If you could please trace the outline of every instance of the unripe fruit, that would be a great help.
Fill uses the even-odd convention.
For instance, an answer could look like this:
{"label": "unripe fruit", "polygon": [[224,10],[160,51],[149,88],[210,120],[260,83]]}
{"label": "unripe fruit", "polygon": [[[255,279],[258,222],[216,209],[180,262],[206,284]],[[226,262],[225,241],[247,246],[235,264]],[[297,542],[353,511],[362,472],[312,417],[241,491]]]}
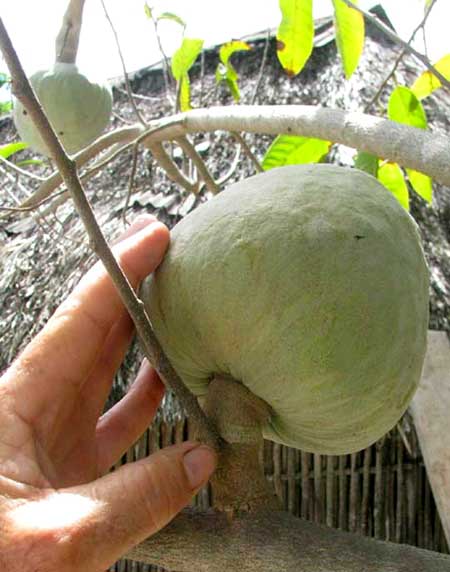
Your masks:
{"label": "unripe fruit", "polygon": [[[79,72],[75,64],[56,63],[53,69],[48,71],[38,71],[30,77],[30,82],[52,126],[68,154],[73,154],[90,144],[100,135],[109,123],[112,109],[112,95],[110,89],[105,85],[91,82],[88,78]],[[48,151],[37,129],[21,103],[17,100],[14,106],[13,117],[16,128],[22,140],[27,143],[35,151],[48,156]]]}
{"label": "unripe fruit", "polygon": [[238,182],[187,216],[172,231],[170,248],[161,266],[144,284],[142,294],[157,336],[180,377],[198,396],[206,393],[210,379],[216,374],[231,376],[269,404],[274,414],[264,428],[264,437],[308,451],[327,454],[352,453],[372,444],[395,425],[407,407],[419,382],[425,353],[428,322],[428,273],[416,224],[394,197],[374,178],[358,170],[320,164],[283,167]]}

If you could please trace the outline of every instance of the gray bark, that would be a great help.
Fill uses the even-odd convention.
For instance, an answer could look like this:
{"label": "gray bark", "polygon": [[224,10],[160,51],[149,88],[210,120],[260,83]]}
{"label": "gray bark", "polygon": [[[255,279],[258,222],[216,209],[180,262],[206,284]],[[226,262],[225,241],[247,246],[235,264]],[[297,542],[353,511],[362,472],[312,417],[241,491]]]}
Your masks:
{"label": "gray bark", "polygon": [[187,572],[254,572],[258,571],[277,572],[450,572],[450,557],[437,553],[419,549],[406,545],[383,542],[317,525],[280,511],[261,511],[250,513],[243,513],[232,520],[222,513],[210,512],[206,514],[187,511],[180,515],[167,527],[132,550],[127,557],[151,564],[156,564],[171,570]]}

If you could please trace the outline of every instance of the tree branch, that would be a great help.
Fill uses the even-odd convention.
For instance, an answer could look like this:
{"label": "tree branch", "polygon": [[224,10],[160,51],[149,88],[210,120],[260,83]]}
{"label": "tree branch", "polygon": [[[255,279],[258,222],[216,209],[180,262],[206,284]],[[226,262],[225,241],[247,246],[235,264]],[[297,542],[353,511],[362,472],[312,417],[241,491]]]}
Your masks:
{"label": "tree branch", "polygon": [[450,556],[405,545],[383,542],[314,524],[281,511],[260,511],[240,514],[234,519],[227,518],[225,514],[212,511],[205,513],[186,510],[164,529],[132,550],[126,557],[147,563],[161,566],[170,570],[182,570],[186,572],[221,572],[225,571],[257,572],[262,570],[284,572],[450,572]]}
{"label": "tree branch", "polygon": [[164,140],[173,139],[187,133],[210,132],[218,130],[247,132],[277,135],[281,133],[314,137],[346,145],[398,163],[404,166],[427,174],[439,183],[450,186],[450,139],[446,136],[365,114],[310,106],[293,105],[279,106],[241,106],[202,109],[196,109],[178,116],[179,121],[156,134],[153,139]]}
{"label": "tree branch", "polygon": [[[78,168],[86,163],[108,148],[118,143],[126,143],[132,141],[131,146],[135,138],[144,131],[141,125],[134,126],[118,129],[103,135],[90,145],[73,156],[73,158]],[[19,206],[29,209],[35,207],[51,195],[58,186],[64,182],[58,170],[48,176],[35,192]],[[122,152],[125,148],[125,146],[118,151]],[[95,169],[96,165],[91,168]]]}
{"label": "tree branch", "polygon": [[196,398],[183,383],[169,362],[155,336],[142,303],[138,298],[109,247],[96,220],[78,177],[75,161],[68,157],[43,111],[26,77],[3,22],[0,17],[0,46],[13,79],[13,89],[16,96],[23,104],[32,118],[51,154],[72,197],[77,210],[83,222],[93,249],[100,258],[118,290],[119,294],[133,321],[145,355],[156,369],[168,388],[175,392],[186,412],[196,427],[199,439],[209,444],[217,450],[221,448],[222,440],[213,426],[201,409]]}
{"label": "tree branch", "polygon": [[18,166],[10,161],[6,159],[0,154],[0,162],[8,169],[14,171],[17,175],[22,175],[33,180],[43,182],[45,179],[30,172],[24,169],[22,169]]}
{"label": "tree branch", "polygon": [[247,156],[253,164],[255,168],[256,172],[263,172],[263,169],[260,163],[241,134],[237,132],[232,132],[233,137],[235,138],[244,151]]}
{"label": "tree branch", "polygon": [[[275,135],[282,133],[320,138],[371,153],[381,158],[396,162],[404,166],[427,174],[437,182],[450,187],[450,139],[443,135],[426,130],[419,129],[370,115],[340,110],[298,105],[264,106],[221,107],[193,110],[187,113],[150,123],[147,132],[139,125],[127,127],[104,135],[89,147],[74,156],[78,166],[83,164],[101,150],[121,141],[125,141],[146,140],[146,145],[176,139],[187,134],[213,132],[219,130],[234,132],[245,131],[255,133]],[[61,175],[55,172],[34,194],[20,206],[29,207],[45,199],[61,182]],[[219,180],[217,184],[222,184],[224,180]]]}
{"label": "tree branch", "polygon": [[78,49],[80,32],[81,30],[82,18],[85,0],[70,0],[69,4],[63,18],[63,22],[55,42],[56,62],[69,63],[75,63]]}
{"label": "tree branch", "polygon": [[126,90],[128,97],[130,103],[138,121],[145,127],[146,123],[138,108],[132,93],[131,87],[127,71],[124,58],[120,44],[118,35],[114,25],[110,17],[104,0],[101,0],[101,2],[105,16],[109,24],[115,39],[115,41],[122,67],[123,74],[125,82]]}
{"label": "tree branch", "polygon": [[197,170],[204,182],[208,190],[213,194],[217,194],[220,190],[209,171],[206,165],[198,153],[193,144],[189,141],[187,137],[181,137],[177,139],[176,138],[176,142],[184,152],[186,156],[190,158],[195,166]]}
{"label": "tree branch", "polygon": [[175,163],[164,148],[161,142],[150,143],[147,139],[146,145],[150,150],[155,160],[165,171],[168,177],[174,182],[189,192],[196,194],[197,192],[197,188],[194,183],[185,175],[180,171]]}

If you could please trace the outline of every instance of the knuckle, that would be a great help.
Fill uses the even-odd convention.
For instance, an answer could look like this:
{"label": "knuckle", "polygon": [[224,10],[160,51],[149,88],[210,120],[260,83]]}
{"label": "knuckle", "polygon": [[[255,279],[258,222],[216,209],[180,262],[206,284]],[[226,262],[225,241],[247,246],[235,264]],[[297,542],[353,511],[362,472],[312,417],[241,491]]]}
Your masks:
{"label": "knuckle", "polygon": [[186,503],[190,497],[185,481],[184,473],[179,465],[162,450],[152,462],[141,465],[142,470],[145,471],[145,477],[141,481],[142,485],[139,491],[139,495],[148,520],[148,523],[155,531],[160,529],[172,519],[175,515]]}

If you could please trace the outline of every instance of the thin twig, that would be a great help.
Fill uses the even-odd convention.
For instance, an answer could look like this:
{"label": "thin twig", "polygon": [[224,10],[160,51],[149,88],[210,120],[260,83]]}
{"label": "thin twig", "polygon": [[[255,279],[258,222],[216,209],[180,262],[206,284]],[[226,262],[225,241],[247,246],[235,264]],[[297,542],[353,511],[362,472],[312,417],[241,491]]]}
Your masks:
{"label": "thin twig", "polygon": [[239,145],[236,151],[236,153],[231,166],[227,173],[217,180],[217,184],[221,187],[230,180],[233,176],[238,167],[240,159],[241,150],[241,146]]}
{"label": "thin twig", "polygon": [[129,101],[139,122],[144,126],[146,126],[146,122],[139,110],[133,97],[130,83],[126,67],[117,32],[107,10],[104,0],[100,0],[107,20],[110,26],[114,36],[119,56],[121,62],[126,89],[128,96]]}
{"label": "thin twig", "polygon": [[222,440],[200,407],[196,398],[183,383],[167,359],[154,333],[142,302],[138,298],[105,239],[87,199],[78,176],[75,160],[68,157],[40,106],[22,68],[3,22],[0,17],[0,46],[13,79],[13,90],[16,96],[28,111],[58,168],[73,199],[75,205],[89,237],[92,249],[100,258],[113,281],[133,321],[145,355],[153,365],[168,388],[174,391],[193,423],[197,426],[199,438],[220,451]]}
{"label": "thin twig", "polygon": [[21,213],[30,212],[35,210],[47,203],[53,200],[59,196],[68,192],[64,189],[51,195],[37,204],[33,206],[27,207],[20,206],[16,207],[0,207],[0,211],[8,212],[13,213]]}
{"label": "thin twig", "polygon": [[202,50],[200,56],[200,84],[198,102],[199,107],[203,106],[204,87],[205,71],[205,50]]}
{"label": "thin twig", "polygon": [[6,168],[11,170],[20,175],[22,175],[28,178],[41,182],[45,181],[45,178],[43,177],[38,176],[23,169],[16,165],[10,161],[9,161],[0,155],[0,161]]}
{"label": "thin twig", "polygon": [[[134,140],[137,136],[143,132],[142,125],[136,125],[120,128],[105,134],[100,137],[90,145],[73,156],[78,168],[83,165],[103,151],[116,144]],[[61,175],[57,170],[50,175],[30,197],[23,202],[21,206],[26,207],[33,206],[47,197],[63,182]]]}
{"label": "thin twig", "polygon": [[251,150],[244,138],[240,133],[236,132],[232,132],[233,137],[237,140],[244,151],[255,167],[257,172],[263,172],[264,170],[261,165],[259,161]]}
{"label": "thin twig", "polygon": [[181,172],[171,157],[166,151],[161,143],[159,142],[154,143],[148,142],[146,146],[151,152],[154,158],[157,162],[165,171],[168,177],[174,182],[182,187],[190,193],[196,193],[196,187],[193,181]]}
{"label": "thin twig", "polygon": [[[53,227],[46,221],[44,213],[33,213],[32,218],[41,230],[53,234]],[[27,189],[23,187],[19,181],[14,179],[13,175],[7,171],[0,167],[0,173],[2,173],[13,185],[16,184],[20,191],[25,194],[27,193]],[[5,218],[8,214],[15,213],[16,209],[20,209],[20,206],[16,207],[4,207],[0,208],[5,214],[0,217],[0,220]],[[6,191],[16,204],[20,202],[8,188],[6,188]]]}
{"label": "thin twig", "polygon": [[158,48],[162,57],[162,66],[163,76],[166,92],[166,96],[172,106],[174,105],[173,98],[171,94],[171,86],[169,70],[169,59],[162,45],[161,39],[158,28],[158,23],[153,14],[153,10],[151,10],[151,19],[154,27],[155,35],[157,40]]}
{"label": "thin twig", "polygon": [[210,173],[206,165],[195,148],[193,144],[189,141],[187,137],[180,137],[175,140],[187,156],[191,159],[197,170],[200,176],[203,180],[205,184],[207,189],[213,194],[217,194],[220,190],[214,179]]}
{"label": "thin twig", "polygon": [[349,0],[342,0],[349,7],[354,9],[365,17],[366,20],[370,22],[384,33],[392,41],[400,45],[408,52],[415,56],[441,83],[444,86],[448,89],[450,89],[450,81],[445,78],[430,62],[428,58],[416,50],[405,41],[403,40],[388,27],[381,20],[360,8]]}
{"label": "thin twig", "polygon": [[[129,120],[122,117],[116,112],[113,111],[111,116],[120,122],[126,125],[130,125],[134,124],[134,121]],[[126,95],[126,92],[125,93]]]}
{"label": "thin twig", "polygon": [[[407,52],[407,48],[403,47],[400,52],[391,70],[379,87],[376,93],[368,104],[365,106],[364,111],[368,112],[372,105],[377,101],[386,85],[396,72],[398,66],[403,58]],[[425,30],[425,25],[429,15],[433,7],[437,0],[432,0],[426,11],[424,16],[422,20],[419,25],[415,28],[407,42],[408,45],[410,46],[414,39],[417,33],[420,29]]]}
{"label": "thin twig", "polygon": [[[160,102],[161,97],[155,96],[148,96],[140,94],[132,93],[132,98],[135,99],[139,99],[144,101],[148,101],[154,103]],[[128,92],[119,87],[116,86],[115,89],[120,93],[124,95],[128,95]]]}
{"label": "thin twig", "polygon": [[128,223],[126,216],[126,212],[128,208],[130,199],[133,191],[135,179],[136,170],[137,166],[138,150],[139,145],[135,143],[133,146],[132,155],[132,162],[127,191],[124,208],[123,207],[122,219],[123,225],[126,227]]}
{"label": "thin twig", "polygon": [[268,53],[268,49],[270,44],[270,38],[271,32],[269,28],[267,31],[264,49],[258,76],[250,102],[251,105],[255,104],[259,90],[262,80],[267,60]]}
{"label": "thin twig", "polygon": [[[130,128],[124,128],[108,133],[97,140],[89,147],[81,151],[73,157],[78,167],[80,167],[94,156],[100,151],[114,144],[115,148],[90,168],[80,174],[80,179],[84,181],[93,176],[108,164],[114,160],[122,153],[132,148],[136,144],[141,143],[144,139],[156,134],[171,124],[173,125],[180,122],[180,118],[171,118],[168,123],[153,126],[145,131],[142,131],[142,125],[135,125]],[[33,206],[50,195],[63,181],[60,173],[56,171],[45,180],[37,191],[30,197],[23,202],[21,206],[26,207]],[[60,206],[69,195],[66,190],[50,208]],[[116,142],[129,140],[133,139],[121,146]]]}

